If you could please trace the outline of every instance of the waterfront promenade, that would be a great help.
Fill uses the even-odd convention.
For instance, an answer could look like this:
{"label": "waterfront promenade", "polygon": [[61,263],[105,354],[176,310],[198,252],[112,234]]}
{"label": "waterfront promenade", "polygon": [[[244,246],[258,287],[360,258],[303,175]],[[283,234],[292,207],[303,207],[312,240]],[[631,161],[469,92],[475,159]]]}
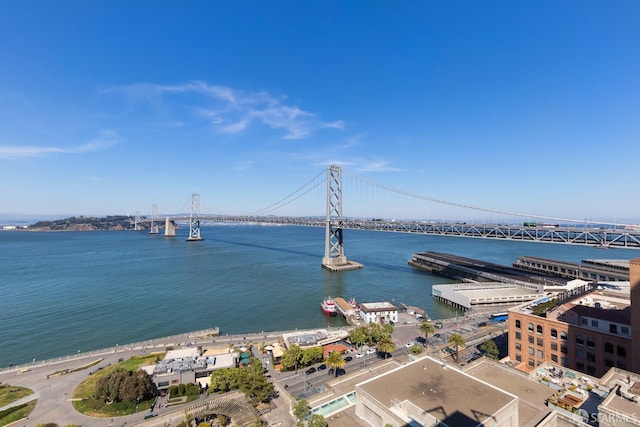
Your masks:
{"label": "waterfront promenade", "polygon": [[[85,427],[145,425],[151,427],[157,425],[176,425],[183,417],[184,406],[168,408],[158,405],[153,412],[159,416],[144,421],[145,412],[111,419],[85,416],[72,407],[72,395],[76,387],[91,373],[125,359],[138,355],[165,351],[166,349],[201,345],[211,347],[248,347],[253,344],[255,353],[260,345],[278,342],[283,334],[304,331],[296,329],[285,331],[266,331],[229,335],[217,335],[217,328],[213,328],[132,343],[81,353],[70,354],[62,357],[2,368],[0,372],[0,383],[30,388],[34,393],[23,401],[38,399],[38,403],[29,418],[14,425],[27,427],[52,422],[62,425],[75,424]],[[271,411],[262,416],[271,425],[295,425],[289,414],[289,409],[294,396],[302,394],[305,389],[305,380],[313,381],[315,387],[325,384],[336,392],[348,390],[343,386],[350,387],[361,379],[387,370],[392,365],[406,361],[406,343],[413,341],[420,335],[419,328],[420,321],[402,312],[402,320],[394,329],[393,339],[396,346],[393,361],[384,361],[368,355],[366,360],[356,359],[346,365],[346,375],[335,380],[322,371],[309,378],[301,372],[277,372],[270,363],[264,363],[280,395],[273,403]],[[447,334],[456,331],[471,330],[474,325],[486,320],[486,314],[479,313],[462,317],[432,320],[442,324],[442,338],[430,338],[430,344],[434,347],[445,344]],[[307,394],[311,403],[324,402],[323,393],[314,388],[314,392]],[[352,329],[351,325],[329,329]],[[15,406],[24,400],[6,406]],[[214,398],[203,395],[201,399]],[[313,331],[319,328],[305,330]]]}

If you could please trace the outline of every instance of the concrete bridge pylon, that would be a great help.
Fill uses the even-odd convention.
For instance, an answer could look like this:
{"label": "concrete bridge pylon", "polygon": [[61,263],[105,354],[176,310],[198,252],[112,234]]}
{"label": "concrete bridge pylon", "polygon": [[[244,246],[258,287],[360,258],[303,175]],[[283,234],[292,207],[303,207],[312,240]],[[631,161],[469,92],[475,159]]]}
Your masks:
{"label": "concrete bridge pylon", "polygon": [[171,219],[167,216],[165,219],[165,227],[164,236],[167,237],[176,237],[176,230],[175,221]]}
{"label": "concrete bridge pylon", "polygon": [[329,165],[327,171],[327,206],[325,224],[325,254],[322,260],[322,267],[331,271],[345,271],[363,268],[363,265],[353,261],[348,261],[344,253],[343,238],[342,194],[341,171],[341,167],[337,165]]}

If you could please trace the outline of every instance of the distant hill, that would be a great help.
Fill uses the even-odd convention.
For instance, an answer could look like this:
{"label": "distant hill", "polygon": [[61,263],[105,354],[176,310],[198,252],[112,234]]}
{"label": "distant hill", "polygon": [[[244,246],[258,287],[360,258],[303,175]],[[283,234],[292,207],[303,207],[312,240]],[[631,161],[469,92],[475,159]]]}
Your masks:
{"label": "distant hill", "polygon": [[132,230],[134,226],[134,217],[122,215],[120,216],[108,216],[100,218],[96,217],[88,217],[82,216],[50,221],[40,221],[28,226],[26,230],[37,231],[88,231],[111,230]]}

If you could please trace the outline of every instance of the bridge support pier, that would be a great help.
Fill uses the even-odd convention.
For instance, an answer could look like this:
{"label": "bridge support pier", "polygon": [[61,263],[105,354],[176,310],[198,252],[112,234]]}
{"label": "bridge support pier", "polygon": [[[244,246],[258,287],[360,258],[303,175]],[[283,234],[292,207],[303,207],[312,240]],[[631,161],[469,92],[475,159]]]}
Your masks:
{"label": "bridge support pier", "polygon": [[167,237],[176,237],[176,233],[175,229],[176,229],[175,225],[175,221],[171,220],[168,216],[165,220],[165,227],[164,236]]}
{"label": "bridge support pier", "polygon": [[152,214],[150,228],[149,234],[159,234],[159,228],[157,224],[155,222],[155,217],[157,216],[158,212],[158,205],[154,204],[153,206],[152,204]]}
{"label": "bridge support pier", "polygon": [[327,210],[325,224],[325,255],[322,260],[322,267],[330,271],[342,271],[353,270],[363,268],[362,264],[352,261],[348,261],[344,254],[343,239],[343,230],[341,178],[341,170],[340,166],[334,165],[329,165],[327,172]]}

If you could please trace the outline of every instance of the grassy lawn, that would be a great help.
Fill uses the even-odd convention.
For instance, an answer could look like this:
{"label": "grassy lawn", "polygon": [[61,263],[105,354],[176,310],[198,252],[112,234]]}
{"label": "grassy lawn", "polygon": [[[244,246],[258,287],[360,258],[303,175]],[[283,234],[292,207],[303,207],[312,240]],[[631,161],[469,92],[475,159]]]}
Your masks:
{"label": "grassy lawn", "polygon": [[0,416],[0,427],[8,425],[24,418],[28,416],[33,410],[37,402],[33,401],[28,404],[18,409],[3,416]]}
{"label": "grassy lawn", "polygon": [[108,404],[93,398],[96,385],[99,379],[111,373],[120,367],[133,372],[137,370],[139,366],[157,363],[156,360],[163,358],[165,353],[154,353],[148,355],[136,356],[105,368],[97,372],[90,376],[77,387],[73,394],[73,399],[79,399],[72,402],[75,409],[84,414],[89,416],[100,417],[114,417],[132,414],[136,412],[136,405],[139,412],[146,411],[153,404],[153,399],[141,402],[137,405],[133,402],[120,402]]}
{"label": "grassy lawn", "polygon": [[0,387],[0,407],[2,407],[28,395],[33,394],[33,391],[27,388],[15,386],[11,386],[3,383]]}

